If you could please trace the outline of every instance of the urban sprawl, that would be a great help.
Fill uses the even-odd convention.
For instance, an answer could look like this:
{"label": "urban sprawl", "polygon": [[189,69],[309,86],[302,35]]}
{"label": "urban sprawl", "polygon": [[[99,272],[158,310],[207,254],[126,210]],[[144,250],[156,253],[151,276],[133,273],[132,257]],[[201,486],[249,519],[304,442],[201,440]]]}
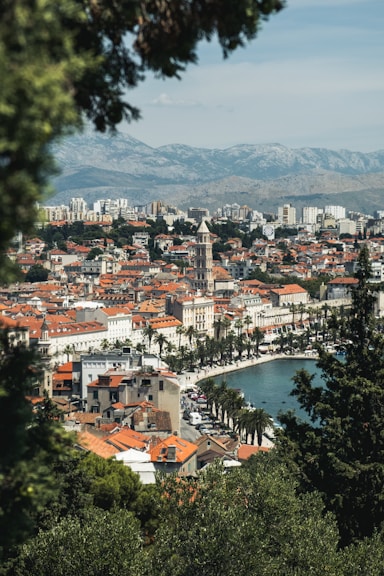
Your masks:
{"label": "urban sprawl", "polygon": [[[273,354],[312,355],[317,341],[342,352],[342,324],[347,321],[359,250],[368,245],[372,269],[372,280],[380,288],[384,272],[384,210],[372,215],[349,213],[343,206],[304,207],[300,216],[293,205],[280,206],[277,214],[266,214],[239,204],[227,205],[212,214],[205,208],[191,208],[185,212],[155,201],[146,206],[130,207],[126,199],[97,201],[90,210],[83,198],[73,198],[68,206],[42,206],[34,237],[16,237],[8,255],[21,271],[20,281],[1,289],[1,318],[15,341],[38,347],[45,370],[36,385],[35,404],[46,394],[60,407],[66,425],[79,431],[79,445],[107,458],[135,449],[139,456],[129,462],[144,478],[150,462],[156,468],[188,473],[201,467],[208,433],[219,454],[238,461],[249,438],[223,432],[205,408],[207,399],[195,384],[205,376],[250,364]],[[193,443],[183,436],[183,418],[191,412],[199,414],[195,422],[209,421],[211,427]],[[380,319],[384,309],[382,294],[378,288],[374,314]]]}

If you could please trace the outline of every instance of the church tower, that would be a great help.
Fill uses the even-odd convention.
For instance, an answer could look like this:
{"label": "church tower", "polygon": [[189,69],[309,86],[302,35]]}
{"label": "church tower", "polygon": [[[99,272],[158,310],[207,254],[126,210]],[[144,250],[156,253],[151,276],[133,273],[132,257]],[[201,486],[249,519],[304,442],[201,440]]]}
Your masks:
{"label": "church tower", "polygon": [[50,352],[51,342],[49,335],[49,328],[44,315],[44,319],[41,328],[41,335],[37,343],[37,349],[40,354],[41,364],[41,370],[39,392],[39,396],[43,395],[44,391],[48,392],[48,397],[52,399],[53,391],[52,385],[53,375],[51,364],[52,357]]}
{"label": "church tower", "polygon": [[194,289],[207,293],[213,293],[214,289],[213,272],[212,268],[213,264],[212,247],[209,230],[204,220],[203,219],[197,231],[197,241],[195,262],[194,269]]}

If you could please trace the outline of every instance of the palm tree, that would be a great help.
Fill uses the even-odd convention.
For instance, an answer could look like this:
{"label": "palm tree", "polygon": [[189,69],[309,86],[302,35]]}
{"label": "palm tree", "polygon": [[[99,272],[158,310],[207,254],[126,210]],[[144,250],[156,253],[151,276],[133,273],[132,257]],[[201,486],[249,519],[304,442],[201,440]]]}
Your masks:
{"label": "palm tree", "polygon": [[285,346],[287,342],[287,338],[283,334],[279,334],[281,335],[276,339],[276,341],[278,344],[280,349],[280,353],[283,353],[284,349]]}
{"label": "palm tree", "polygon": [[158,344],[159,348],[159,356],[161,357],[162,355],[163,347],[169,342],[163,333],[158,333],[156,334],[155,335],[155,342]]}
{"label": "palm tree", "polygon": [[213,365],[215,357],[219,349],[218,348],[218,343],[212,338],[208,337],[210,336],[206,336],[204,344],[206,349],[206,353],[208,357],[210,365],[211,366]]}
{"label": "palm tree", "polygon": [[225,316],[222,321],[222,323],[224,330],[225,338],[227,338],[228,330],[230,328],[231,324],[231,322],[228,317]]}
{"label": "palm tree", "polygon": [[157,332],[152,326],[149,321],[143,330],[143,334],[148,340],[148,350],[150,354],[151,344],[152,340],[155,335]]}
{"label": "palm tree", "polygon": [[253,321],[250,315],[246,315],[243,320],[243,322],[246,327],[246,332],[248,337],[248,333],[249,327],[253,322]]}
{"label": "palm tree", "polygon": [[247,429],[248,427],[249,409],[248,409],[244,407],[239,410],[239,411],[237,415],[235,429],[238,433],[241,440],[245,431],[246,434],[246,444],[247,442],[248,433]]}
{"label": "palm tree", "polygon": [[238,332],[238,336],[240,336],[243,326],[243,322],[240,318],[236,320],[234,326],[237,330]]}
{"label": "palm tree", "polygon": [[109,343],[108,339],[104,338],[101,343],[101,349],[104,350],[108,350],[110,347],[110,341]]}
{"label": "palm tree", "polygon": [[[256,433],[258,446],[262,446],[262,440],[263,434],[266,429],[271,426],[272,422],[272,418],[264,409],[260,408],[256,408],[250,411],[251,415],[250,416],[251,427]],[[252,434],[252,444],[254,444],[254,431]]]}
{"label": "palm tree", "polygon": [[240,411],[244,405],[244,400],[237,390],[231,388],[227,390],[226,396],[224,400],[224,408],[226,416],[226,420],[229,427],[230,423],[230,420],[232,420],[232,429],[235,429],[236,424],[236,420]]}
{"label": "palm tree", "polygon": [[166,344],[166,348],[167,354],[172,354],[175,350],[176,349],[174,344],[170,341],[167,341]]}
{"label": "palm tree", "polygon": [[235,333],[232,331],[230,331],[226,339],[227,346],[229,357],[230,362],[232,362],[233,358],[233,353],[235,337]]}
{"label": "palm tree", "polygon": [[217,386],[213,378],[208,378],[208,379],[202,382],[200,386],[207,399],[207,408],[211,413],[212,411],[214,402],[215,394],[215,389]]}
{"label": "palm tree", "polygon": [[259,355],[259,349],[260,345],[264,338],[264,333],[259,329],[261,328],[256,327],[253,331],[251,338],[252,342],[254,342],[255,350],[257,358]]}
{"label": "palm tree", "polygon": [[221,330],[223,322],[222,319],[221,315],[217,320],[214,321],[213,325],[215,332],[215,339],[218,340],[220,339]]}
{"label": "palm tree", "polygon": [[72,355],[74,351],[72,346],[68,344],[68,346],[67,344],[63,350],[63,354],[66,354],[67,356],[67,362],[69,362],[70,355]]}
{"label": "palm tree", "polygon": [[298,310],[300,314],[300,323],[302,327],[303,325],[303,316],[306,311],[306,307],[305,307],[304,303],[300,302],[298,306]]}
{"label": "palm tree", "polygon": [[243,351],[244,351],[245,344],[244,339],[244,334],[239,334],[235,339],[235,344],[238,354],[239,359],[241,359]]}
{"label": "palm tree", "polygon": [[179,337],[178,347],[180,350],[181,344],[181,337],[184,333],[185,335],[185,329],[183,325],[182,324],[176,327],[176,333]]}
{"label": "palm tree", "polygon": [[189,342],[190,348],[192,348],[192,342],[193,338],[195,338],[197,334],[197,332],[193,325],[189,325],[185,332]]}
{"label": "palm tree", "polygon": [[199,340],[197,346],[197,355],[199,359],[200,363],[200,366],[202,366],[206,363],[207,353],[207,352],[204,341]]}
{"label": "palm tree", "polygon": [[289,308],[290,312],[292,312],[292,320],[293,330],[295,327],[295,315],[297,310],[297,306],[293,303],[292,303]]}
{"label": "palm tree", "polygon": [[216,414],[220,421],[224,421],[225,403],[228,391],[228,387],[226,382],[222,381],[215,389],[215,410]]}

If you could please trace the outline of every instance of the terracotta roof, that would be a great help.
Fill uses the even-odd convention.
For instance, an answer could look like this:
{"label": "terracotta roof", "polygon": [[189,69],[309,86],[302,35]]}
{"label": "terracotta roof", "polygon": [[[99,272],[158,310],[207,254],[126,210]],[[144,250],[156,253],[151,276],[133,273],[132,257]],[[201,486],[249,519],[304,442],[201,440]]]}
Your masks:
{"label": "terracotta roof", "polygon": [[248,459],[253,455],[259,452],[268,452],[269,448],[265,447],[261,447],[252,445],[247,445],[243,444],[239,447],[238,452],[238,459],[243,461]]}
{"label": "terracotta roof", "polygon": [[307,293],[307,291],[303,288],[297,284],[290,284],[280,288],[275,288],[270,291],[280,295],[288,294],[301,293]]}
{"label": "terracotta roof", "polygon": [[171,435],[160,442],[150,450],[151,462],[166,462],[167,460],[168,449],[171,445],[176,447],[176,463],[182,463],[189,459],[197,450],[197,446],[194,444],[175,435]]}
{"label": "terracotta roof", "polygon": [[77,434],[77,441],[80,446],[104,458],[108,458],[112,457],[120,451],[120,450],[112,445],[106,443],[103,439],[98,437],[87,431],[85,431]]}
{"label": "terracotta roof", "polygon": [[130,448],[134,448],[142,451],[146,450],[150,437],[136,431],[134,431],[129,428],[124,427],[118,431],[109,435],[105,440],[106,443],[112,445],[120,451],[124,451]]}
{"label": "terracotta roof", "polygon": [[347,277],[338,277],[340,278],[336,278],[329,281],[328,284],[336,284],[353,285],[357,285],[359,281],[357,278]]}

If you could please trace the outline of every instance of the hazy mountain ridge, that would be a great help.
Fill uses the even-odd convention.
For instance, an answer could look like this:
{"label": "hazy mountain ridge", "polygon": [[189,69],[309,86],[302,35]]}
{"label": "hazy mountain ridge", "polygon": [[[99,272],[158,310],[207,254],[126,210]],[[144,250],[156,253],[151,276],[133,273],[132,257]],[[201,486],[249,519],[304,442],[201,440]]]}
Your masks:
{"label": "hazy mountain ridge", "polygon": [[313,199],[319,207],[327,203],[336,203],[331,199],[336,195],[340,202],[345,195],[347,208],[370,213],[384,205],[384,150],[366,153],[343,150],[334,151],[321,148],[292,149],[278,144],[239,145],[224,149],[205,149],[176,144],[153,148],[130,136],[119,134],[113,137],[92,134],[73,137],[56,148],[55,155],[63,173],[53,181],[58,193],[49,199],[50,204],[67,204],[72,196],[82,196],[90,203],[99,198],[127,197],[132,204],[140,204],[159,199],[182,208],[199,205],[214,209],[226,203],[238,202],[263,211],[275,210],[277,206],[289,201],[298,206],[314,204]]}

